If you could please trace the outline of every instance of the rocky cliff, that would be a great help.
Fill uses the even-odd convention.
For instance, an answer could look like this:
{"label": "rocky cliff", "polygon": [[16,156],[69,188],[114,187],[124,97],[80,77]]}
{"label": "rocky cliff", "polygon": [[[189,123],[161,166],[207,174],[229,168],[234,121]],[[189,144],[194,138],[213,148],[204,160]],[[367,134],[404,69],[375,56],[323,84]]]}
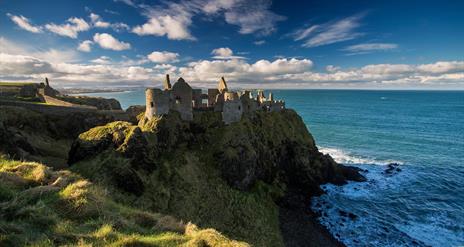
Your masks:
{"label": "rocky cliff", "polygon": [[329,156],[319,152],[311,135],[300,117],[292,110],[271,113],[257,112],[244,116],[241,121],[227,126],[222,123],[220,113],[210,112],[196,112],[192,122],[181,121],[179,114],[173,113],[164,117],[147,121],[143,118],[137,126],[127,122],[115,122],[92,129],[79,135],[72,145],[68,160],[72,170],[97,183],[110,189],[110,193],[117,198],[123,198],[125,203],[147,211],[172,215],[181,220],[194,223],[202,227],[210,227],[218,230],[227,236],[250,243],[256,246],[270,246],[297,245],[303,242],[312,241],[309,246],[337,245],[337,242],[310,228],[301,241],[288,241],[288,222],[295,219],[281,217],[294,209],[300,212],[301,207],[310,207],[306,203],[311,196],[322,193],[319,185],[326,183],[344,184],[348,180],[364,181],[364,178],[353,168],[339,165]]}

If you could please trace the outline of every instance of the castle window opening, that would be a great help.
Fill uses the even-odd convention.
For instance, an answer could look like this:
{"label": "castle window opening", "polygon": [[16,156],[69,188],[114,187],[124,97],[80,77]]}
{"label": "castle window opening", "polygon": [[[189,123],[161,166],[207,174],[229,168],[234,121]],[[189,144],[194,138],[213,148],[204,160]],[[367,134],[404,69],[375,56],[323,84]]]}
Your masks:
{"label": "castle window opening", "polygon": [[154,106],[153,102],[150,102],[150,106],[153,107],[154,107]]}

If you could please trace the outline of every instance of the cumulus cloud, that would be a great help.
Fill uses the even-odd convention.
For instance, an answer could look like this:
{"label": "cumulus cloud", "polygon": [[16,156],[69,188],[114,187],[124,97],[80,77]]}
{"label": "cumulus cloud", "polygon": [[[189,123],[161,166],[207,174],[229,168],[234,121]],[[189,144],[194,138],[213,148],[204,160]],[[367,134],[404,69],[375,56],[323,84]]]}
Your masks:
{"label": "cumulus cloud", "polygon": [[225,76],[234,80],[238,80],[244,82],[263,82],[266,78],[268,79],[273,76],[281,74],[294,73],[301,73],[305,71],[309,71],[313,65],[312,61],[308,59],[298,60],[300,59],[291,58],[293,59],[277,59],[273,61],[264,60],[260,60],[252,64],[248,63],[243,60],[217,60],[211,61],[205,60],[189,63],[188,66],[179,68],[179,70],[182,74],[192,78],[197,81],[216,81],[218,77]]}
{"label": "cumulus cloud", "polygon": [[109,57],[105,56],[99,56],[101,57],[91,60],[92,63],[101,64],[109,64],[111,63],[111,59]]}
{"label": "cumulus cloud", "polygon": [[179,54],[177,53],[170,52],[164,51],[155,51],[153,52],[147,56],[150,61],[157,63],[163,63],[174,62],[178,61]]}
{"label": "cumulus cloud", "polygon": [[226,47],[221,47],[223,48],[217,48],[212,50],[211,54],[215,56],[212,57],[215,59],[226,59],[224,60],[231,59],[243,59],[246,57],[239,56],[235,56],[233,52],[230,48]]}
{"label": "cumulus cloud", "polygon": [[93,42],[89,40],[86,40],[84,41],[79,44],[77,49],[80,51],[86,52],[90,52],[91,50],[91,46],[93,43]]}
{"label": "cumulus cloud", "polygon": [[336,71],[340,70],[340,67],[332,65],[328,65],[327,67],[326,65],[326,71],[332,73],[332,72],[336,72]]}
{"label": "cumulus cloud", "polygon": [[398,45],[393,43],[363,43],[361,44],[353,45],[345,47],[343,50],[349,52],[349,54],[363,54],[372,52],[377,51],[386,51],[393,50],[398,48]]}
{"label": "cumulus cloud", "polygon": [[61,36],[69,37],[74,39],[77,38],[79,32],[81,32],[86,31],[90,29],[90,26],[84,19],[80,18],[72,17],[68,19],[66,23],[59,25],[52,23],[44,25],[46,29]]}
{"label": "cumulus cloud", "polygon": [[290,35],[297,41],[303,40],[304,42],[302,46],[305,47],[316,47],[340,42],[354,39],[362,35],[362,33],[358,32],[357,28],[361,26],[361,19],[365,16],[361,14],[351,16],[343,19],[326,23],[314,25],[304,28],[300,28]]}
{"label": "cumulus cloud", "polygon": [[224,48],[219,48],[213,49],[212,54],[217,56],[228,57],[233,55],[233,51],[230,48],[226,47]]}
{"label": "cumulus cloud", "polygon": [[42,31],[42,27],[33,25],[28,18],[25,17],[21,15],[17,16],[18,15],[13,15],[9,13],[7,13],[7,15],[14,23],[20,27],[20,28],[33,33],[41,33]]}
{"label": "cumulus cloud", "polygon": [[131,45],[128,43],[120,41],[115,38],[111,35],[107,33],[96,33],[93,38],[93,41],[98,44],[99,44],[101,48],[105,49],[116,50],[116,51],[127,50],[131,48]]}
{"label": "cumulus cloud", "polygon": [[136,26],[131,31],[139,35],[167,36],[168,39],[177,40],[195,40],[189,29],[192,24],[192,18],[199,15],[211,17],[223,16],[226,23],[239,26],[239,33],[246,34],[255,33],[265,35],[275,31],[275,23],[285,19],[284,17],[274,13],[269,10],[271,2],[264,0],[253,1],[247,0],[228,0],[224,1],[210,0],[194,0],[188,1],[184,0],[179,2],[165,2],[164,4],[153,7],[146,7],[145,15],[149,18],[145,24]]}
{"label": "cumulus cloud", "polygon": [[418,66],[418,69],[422,72],[437,74],[440,73],[460,72],[464,72],[464,61],[438,61],[438,62],[431,64],[425,64]]}
{"label": "cumulus cloud", "polygon": [[162,16],[150,18],[148,22],[140,26],[137,26],[132,29],[133,32],[141,36],[146,35],[163,36],[167,35],[168,39],[177,40],[194,40],[195,38],[193,37],[187,27],[191,24],[191,19],[186,17],[182,16],[173,17],[168,15],[162,15]]}
{"label": "cumulus cloud", "polygon": [[111,28],[116,31],[118,32],[120,31],[129,30],[130,28],[127,24],[119,22],[120,23],[112,23],[104,21],[98,14],[92,13],[89,16],[94,27],[101,28]]}
{"label": "cumulus cloud", "polygon": [[73,62],[79,60],[79,56],[77,52],[73,50],[65,49],[57,49],[53,48],[49,49],[39,49],[35,46],[28,46],[22,45],[17,42],[13,42],[5,38],[0,37],[0,52],[7,54],[18,55],[22,55],[32,57],[39,59],[44,60],[51,62]]}

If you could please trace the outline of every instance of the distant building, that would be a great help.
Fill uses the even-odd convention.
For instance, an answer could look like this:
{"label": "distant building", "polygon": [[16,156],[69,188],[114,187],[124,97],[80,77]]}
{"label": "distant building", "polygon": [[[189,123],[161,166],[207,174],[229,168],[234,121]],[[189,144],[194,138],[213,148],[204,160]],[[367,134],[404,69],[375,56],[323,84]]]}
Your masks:
{"label": "distant building", "polygon": [[183,78],[179,78],[175,84],[171,86],[169,75],[166,75],[166,79],[163,83],[163,90],[155,88],[146,88],[146,108],[145,117],[151,119],[155,116],[160,116],[168,114],[171,110],[179,112],[182,119],[188,121],[193,120],[193,110],[212,110],[222,113],[222,118],[224,123],[228,124],[240,121],[242,114],[259,110],[270,111],[280,111],[285,109],[285,102],[281,100],[277,101],[274,100],[271,92],[267,99],[262,90],[258,90],[256,98],[254,98],[252,92],[248,90],[239,92],[229,91],[226,81],[223,76],[219,81],[218,87],[214,89],[208,89],[207,94],[203,94],[202,89],[192,89],[188,83]]}

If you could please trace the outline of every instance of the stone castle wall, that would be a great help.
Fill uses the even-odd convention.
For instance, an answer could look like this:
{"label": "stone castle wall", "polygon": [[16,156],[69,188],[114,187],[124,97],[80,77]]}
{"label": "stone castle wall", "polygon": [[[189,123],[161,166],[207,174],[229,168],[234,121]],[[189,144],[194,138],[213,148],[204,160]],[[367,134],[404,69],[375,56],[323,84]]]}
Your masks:
{"label": "stone castle wall", "polygon": [[[284,101],[274,101],[271,93],[267,99],[262,90],[258,91],[258,96],[254,99],[250,91],[246,91],[240,93],[228,90],[226,80],[222,77],[216,89],[208,89],[208,94],[203,94],[201,89],[193,89],[181,77],[171,88],[169,82],[169,78],[167,75],[164,90],[158,89],[146,89],[146,109],[145,116],[150,120],[153,116],[167,114],[171,109],[179,112],[182,119],[188,121],[193,120],[193,109],[197,110],[204,109],[212,110],[222,113],[223,122],[227,124],[239,121],[244,113],[251,112],[258,110],[275,111],[280,111],[286,107]],[[207,99],[207,104],[202,101]]]}

